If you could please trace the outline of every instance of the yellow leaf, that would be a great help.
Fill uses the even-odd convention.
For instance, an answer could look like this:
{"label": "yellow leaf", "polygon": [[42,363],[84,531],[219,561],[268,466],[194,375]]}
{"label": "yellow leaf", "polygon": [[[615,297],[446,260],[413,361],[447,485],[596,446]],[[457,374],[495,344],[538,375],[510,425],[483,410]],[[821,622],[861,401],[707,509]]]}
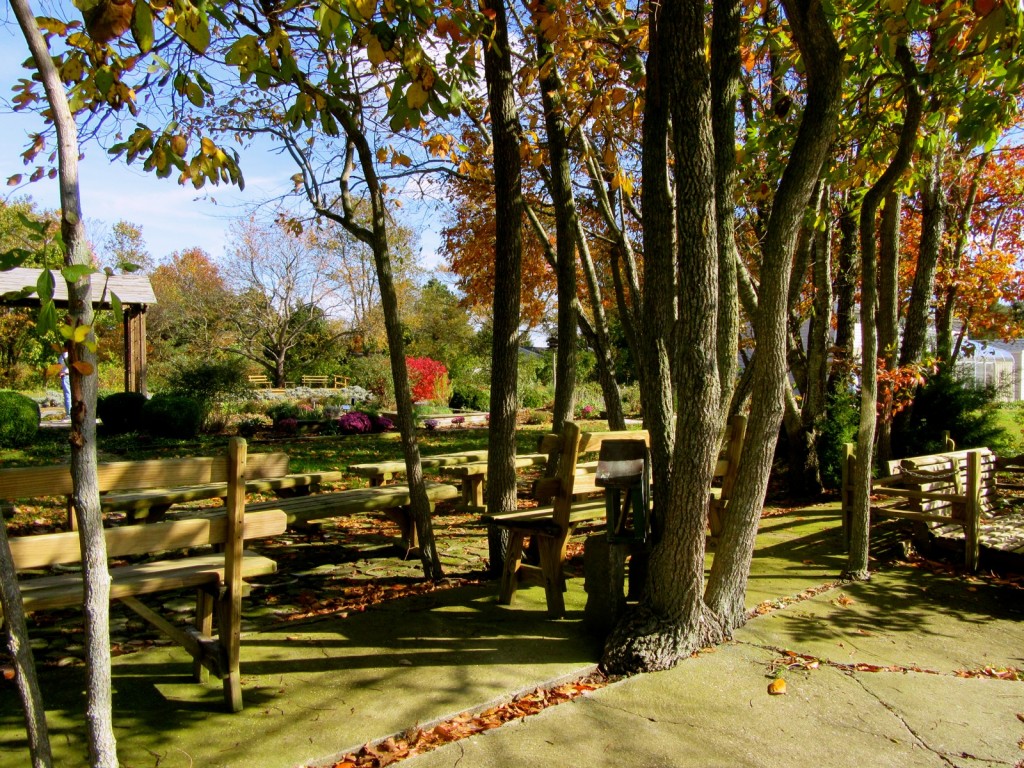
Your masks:
{"label": "yellow leaf", "polygon": [[217,150],[216,144],[208,137],[203,137],[201,140],[201,149],[203,154],[209,156],[216,154]]}
{"label": "yellow leaf", "polygon": [[376,155],[377,161],[382,163],[387,160],[388,153],[388,149],[384,147],[377,149]]}
{"label": "yellow leaf", "polygon": [[379,39],[375,35],[370,35],[367,44],[367,52],[369,60],[374,66],[378,66],[386,60],[387,55],[382,46]]}
{"label": "yellow leaf", "polygon": [[372,17],[376,10],[377,5],[376,0],[355,0],[355,7],[358,12],[363,18],[368,20]]}
{"label": "yellow leaf", "polygon": [[91,327],[87,325],[80,325],[75,328],[73,336],[73,341],[76,343],[82,343],[88,335],[91,329]]}
{"label": "yellow leaf", "polygon": [[419,109],[426,104],[428,97],[428,93],[419,82],[415,82],[411,84],[406,93],[406,99],[408,107],[412,109]]}
{"label": "yellow leaf", "polygon": [[46,377],[53,377],[59,375],[63,369],[64,366],[60,363],[56,363],[47,366],[45,370]]}
{"label": "yellow leaf", "polygon": [[771,695],[782,695],[786,694],[786,684],[785,680],[781,678],[777,678],[770,683],[768,687],[768,693]]}

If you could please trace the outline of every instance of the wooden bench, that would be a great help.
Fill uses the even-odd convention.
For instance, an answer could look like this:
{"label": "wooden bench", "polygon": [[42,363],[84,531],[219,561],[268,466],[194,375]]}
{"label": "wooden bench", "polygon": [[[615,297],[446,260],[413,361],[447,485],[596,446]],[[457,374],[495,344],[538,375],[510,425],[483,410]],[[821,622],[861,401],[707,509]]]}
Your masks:
{"label": "wooden bench", "polygon": [[[276,509],[243,515],[245,501],[246,441],[236,437],[229,443],[227,456],[214,459],[210,465],[196,465],[200,470],[190,479],[194,482],[210,476],[228,485],[226,509],[210,517],[162,522],[151,525],[110,528],[104,532],[110,567],[110,599],[118,600],[166,634],[192,656],[195,681],[205,682],[209,671],[222,680],[226,707],[234,713],[243,709],[239,664],[241,632],[241,599],[246,590],[245,579],[274,572],[277,566],[272,560],[243,550],[243,541],[278,535],[286,531],[286,516]],[[81,606],[84,590],[80,573],[34,576],[29,572],[82,561],[78,532],[62,532],[15,537],[9,540],[19,578],[19,585],[26,613]],[[144,595],[189,588],[196,589],[195,625],[182,629],[145,605],[139,598]],[[155,554],[158,558],[134,558],[132,564],[118,564],[122,559]],[[165,557],[171,550],[186,550],[185,557]]]}
{"label": "wooden bench", "polygon": [[[389,460],[381,462],[353,464],[348,467],[348,472],[367,478],[371,487],[380,486],[393,479],[396,475],[405,473],[406,467],[404,460]],[[421,456],[421,465],[423,469],[428,469],[458,465],[474,462],[487,462],[487,449],[426,456]]]}
{"label": "wooden bench", "polygon": [[271,383],[266,375],[248,375],[247,379],[250,385],[257,388],[271,388]]}
{"label": "wooden bench", "polygon": [[[907,519],[933,526],[955,526],[963,529],[965,540],[965,566],[972,571],[977,569],[979,556],[981,519],[984,512],[991,510],[996,502],[1000,485],[996,473],[1001,469],[1013,470],[1013,463],[1000,462],[990,449],[980,448],[890,460],[887,467],[888,475],[872,482],[869,515]],[[856,470],[856,458],[853,444],[847,444],[843,470],[842,511],[843,529],[847,544],[850,537],[854,478]]]}
{"label": "wooden bench", "polygon": [[[409,487],[402,485],[391,485],[366,488],[358,488],[306,496],[252,503],[246,506],[246,514],[269,510],[279,511],[286,516],[289,526],[298,526],[333,517],[364,513],[381,513],[397,523],[401,530],[405,558],[411,555],[419,546],[416,528],[410,512],[411,497]],[[427,482],[426,489],[432,513],[437,502],[457,499],[460,494],[459,489],[452,485]]]}
{"label": "wooden bench", "polygon": [[[99,463],[98,470],[103,512],[125,511],[133,522],[144,520],[150,522],[161,519],[172,505],[193,501],[227,497],[229,486],[227,482],[215,480],[222,459],[211,457],[182,458]],[[248,455],[246,466],[246,493],[275,493],[282,496],[307,494],[318,488],[321,483],[340,481],[345,474],[340,471],[287,474],[288,456],[284,453],[256,453]],[[70,473],[67,465],[0,469],[0,501],[62,495],[70,498],[72,491]],[[69,508],[69,527],[73,528],[73,516]]]}
{"label": "wooden bench", "polygon": [[301,378],[301,384],[305,387],[316,387],[327,388],[329,379],[328,375],[303,375]]}
{"label": "wooden bench", "polygon": [[338,389],[343,388],[347,388],[349,385],[350,377],[341,375],[334,374],[333,377],[333,388]]}
{"label": "wooden bench", "polygon": [[[606,524],[606,503],[603,497],[604,489],[597,485],[597,461],[579,462],[580,456],[599,454],[601,446],[607,440],[642,439],[649,444],[649,434],[645,431],[621,431],[581,432],[577,424],[568,421],[560,434],[548,434],[540,440],[539,453],[555,457],[556,464],[533,486],[532,497],[541,505],[536,508],[483,516],[482,521],[509,531],[498,603],[510,605],[520,582],[540,579],[545,588],[549,616],[557,618],[565,614],[563,594],[565,551],[570,536],[580,528]],[[709,500],[709,523],[718,528],[727,509],[735,481],[747,420],[740,415],[732,418],[723,438],[723,447],[713,475],[720,486]],[[539,568],[522,563],[524,540],[532,536],[537,538],[540,562]]]}
{"label": "wooden bench", "polygon": [[[461,497],[459,509],[463,511],[482,513],[486,511],[484,496],[484,484],[487,474],[487,461],[475,461],[462,464],[449,465],[440,467],[441,474],[460,479]],[[517,469],[539,466],[545,466],[549,457],[545,454],[531,454],[517,455],[515,459],[515,465]]]}

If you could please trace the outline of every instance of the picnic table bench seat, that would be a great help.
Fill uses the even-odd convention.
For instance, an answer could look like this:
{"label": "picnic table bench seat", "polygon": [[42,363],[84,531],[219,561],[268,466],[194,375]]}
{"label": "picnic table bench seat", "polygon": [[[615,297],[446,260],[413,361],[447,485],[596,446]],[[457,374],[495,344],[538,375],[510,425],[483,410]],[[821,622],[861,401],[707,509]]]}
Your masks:
{"label": "picnic table bench seat", "polygon": [[[397,475],[405,473],[406,465],[404,460],[387,460],[379,462],[363,463],[349,465],[348,470],[352,473],[368,479],[371,486],[380,486],[393,479]],[[487,461],[487,449],[482,449],[444,454],[426,455],[421,456],[421,465],[423,469],[430,469],[483,461]]]}
{"label": "picnic table bench seat", "polygon": [[[484,499],[484,483],[486,479],[488,465],[486,460],[451,465],[441,466],[440,470],[441,474],[459,478],[462,496],[459,509],[463,511],[476,512],[482,512],[486,510]],[[547,454],[529,454],[517,455],[515,459],[515,467],[519,469],[546,465],[548,458]]]}
{"label": "picnic table bench seat", "polygon": [[[380,512],[398,524],[401,530],[405,557],[409,556],[419,546],[416,528],[410,511],[411,495],[407,485],[390,485],[367,488],[357,488],[290,498],[251,503],[246,506],[247,513],[268,510],[280,511],[285,515],[289,526],[298,526],[329,518],[364,513]],[[460,492],[456,486],[441,483],[427,482],[426,489],[431,511],[438,502],[459,498]]]}
{"label": "picnic table bench seat", "polygon": [[[193,676],[197,682],[206,682],[209,671],[222,680],[226,708],[234,713],[243,709],[240,677],[241,599],[248,590],[245,580],[276,571],[275,561],[243,549],[244,541],[278,535],[286,531],[287,517],[276,509],[244,514],[246,442],[236,437],[229,444],[226,456],[194,463],[190,479],[181,462],[176,465],[180,477],[195,482],[204,478],[227,484],[226,507],[203,518],[166,521],[144,526],[124,526],[104,529],[111,582],[109,599],[118,600],[181,646],[193,657]],[[81,563],[82,554],[78,531],[72,531],[11,537],[9,541],[25,612],[77,607],[83,602],[83,577],[80,572],[43,575],[44,568]],[[197,590],[194,626],[181,628],[138,599],[150,594],[189,588]],[[112,482],[110,472],[101,473],[100,490]]]}

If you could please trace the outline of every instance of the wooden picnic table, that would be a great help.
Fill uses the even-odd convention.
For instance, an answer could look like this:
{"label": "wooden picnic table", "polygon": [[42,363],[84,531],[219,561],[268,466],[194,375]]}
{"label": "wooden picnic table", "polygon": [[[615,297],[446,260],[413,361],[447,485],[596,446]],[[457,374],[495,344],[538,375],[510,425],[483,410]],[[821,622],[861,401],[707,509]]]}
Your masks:
{"label": "wooden picnic table", "polygon": [[[461,495],[460,510],[483,513],[486,509],[484,498],[484,483],[486,479],[488,465],[487,461],[475,461],[462,464],[440,466],[441,474],[449,475],[460,479]],[[547,454],[536,453],[515,456],[515,468],[519,469],[545,465],[548,459]]]}

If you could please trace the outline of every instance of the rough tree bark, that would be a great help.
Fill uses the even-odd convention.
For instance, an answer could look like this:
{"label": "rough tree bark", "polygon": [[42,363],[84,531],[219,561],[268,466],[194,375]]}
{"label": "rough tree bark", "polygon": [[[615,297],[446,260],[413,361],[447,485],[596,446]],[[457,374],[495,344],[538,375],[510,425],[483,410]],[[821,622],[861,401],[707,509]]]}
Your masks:
{"label": "rough tree bark", "polygon": [[[487,506],[490,513],[508,512],[516,509],[515,431],[518,396],[517,386],[522,258],[522,221],[523,215],[522,176],[519,151],[520,128],[515,102],[506,10],[503,0],[485,0],[482,6],[490,19],[484,58],[491,124],[495,181],[495,204],[496,238],[490,417],[488,448],[488,491]],[[500,538],[490,532],[490,570],[500,569],[503,557]]]}
{"label": "rough tree bark", "polygon": [[726,628],[741,626],[745,619],[744,599],[755,539],[766,490],[788,382],[786,355],[788,327],[788,291],[793,255],[799,230],[836,130],[841,103],[842,55],[823,5],[812,0],[788,0],[784,3],[785,15],[801,53],[807,80],[806,106],[777,191],[767,226],[757,312],[753,322],[757,348],[752,375],[753,399],[744,448],[731,501],[704,600]]}
{"label": "rough tree bark", "polygon": [[[112,720],[111,663],[109,632],[109,600],[110,584],[97,478],[96,435],[96,355],[90,348],[96,341],[91,329],[83,343],[66,342],[72,393],[71,431],[69,440],[71,448],[72,501],[79,524],[84,592],[83,605],[87,663],[87,697],[86,716],[91,766],[105,768],[118,765]],[[61,231],[65,249],[64,266],[91,266],[91,256],[83,219],[78,179],[79,142],[77,130],[64,87],[27,0],[12,0],[12,5],[43,84],[56,132],[61,213]],[[73,327],[92,327],[93,319],[89,280],[87,276],[68,284],[69,305],[66,322]]]}
{"label": "rough tree bark", "polygon": [[[899,280],[899,225],[903,196],[899,191],[891,190],[885,197],[882,209],[881,223],[879,229],[879,270],[877,330],[880,358],[887,371],[895,368],[897,357],[899,300],[898,294]],[[892,457],[892,418],[891,387],[887,381],[879,384],[879,400],[882,411],[878,426],[877,445],[878,462],[886,462]]]}
{"label": "rough tree bark", "polygon": [[[577,294],[577,276],[576,245],[578,218],[571,183],[568,147],[568,127],[563,108],[563,87],[555,59],[552,44],[544,32],[545,25],[537,23],[538,66],[540,73],[539,82],[546,126],[550,164],[549,188],[552,199],[556,234],[556,270],[558,303],[557,316],[557,334],[559,342],[556,352],[555,397],[553,416],[553,430],[559,433],[565,421],[571,419],[574,413],[576,368]],[[548,2],[536,6],[546,16],[554,11]]]}

